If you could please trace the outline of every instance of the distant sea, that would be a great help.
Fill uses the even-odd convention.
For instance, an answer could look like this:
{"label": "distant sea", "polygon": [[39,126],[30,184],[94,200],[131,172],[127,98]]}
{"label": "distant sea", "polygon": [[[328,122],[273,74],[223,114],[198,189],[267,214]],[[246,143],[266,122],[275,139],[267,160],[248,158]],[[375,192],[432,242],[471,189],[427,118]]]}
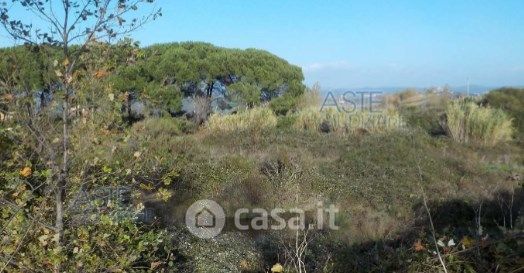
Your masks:
{"label": "distant sea", "polygon": [[[370,87],[348,88],[326,88],[322,91],[325,96],[329,91],[336,96],[341,95],[347,92],[363,92],[367,93],[372,92],[378,92],[383,94],[394,93],[403,91],[407,89],[416,90],[420,92],[425,91],[429,89],[442,89],[447,88],[453,93],[458,94],[467,92],[467,86],[436,86],[432,87]],[[471,95],[481,95],[486,93],[494,89],[501,88],[497,86],[494,87],[477,85],[469,85],[469,91]]]}

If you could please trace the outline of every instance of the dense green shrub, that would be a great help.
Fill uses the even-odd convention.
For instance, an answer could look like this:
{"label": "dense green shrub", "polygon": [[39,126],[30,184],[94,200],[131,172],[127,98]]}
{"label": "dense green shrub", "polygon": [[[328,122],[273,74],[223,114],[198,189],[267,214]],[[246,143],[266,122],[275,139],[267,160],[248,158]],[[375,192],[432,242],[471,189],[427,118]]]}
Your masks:
{"label": "dense green shrub", "polygon": [[9,86],[15,86],[20,90],[29,91],[46,87],[57,80],[57,78],[54,72],[53,60],[57,59],[60,54],[57,49],[50,46],[20,46],[8,48],[0,49],[0,81]]}
{"label": "dense green shrub", "polygon": [[[2,202],[0,209],[0,235],[2,239],[0,251],[0,267],[7,272],[31,272],[37,269],[51,273],[55,264],[60,263],[66,272],[99,272],[107,270],[112,271],[144,272],[161,259],[169,259],[172,239],[164,230],[138,223],[136,217],[140,211],[130,205],[121,205],[113,196],[105,197],[97,197],[86,192],[80,193],[76,191],[67,194],[75,196],[74,209],[68,209],[67,216],[69,230],[64,234],[68,244],[61,248],[56,244],[57,235],[53,227],[44,223],[50,223],[54,216],[52,203],[47,202],[46,191],[33,191],[28,185],[41,183],[49,178],[49,170],[40,170],[25,166],[23,173],[16,170],[9,172],[10,167],[0,170],[0,198]],[[110,168],[105,167],[105,177],[110,177]],[[167,267],[166,263],[160,263],[155,268],[159,269]],[[102,182],[98,181],[94,188],[103,189]],[[5,263],[10,260],[17,263]]]}
{"label": "dense green shrub", "polygon": [[[94,42],[88,45],[88,51],[78,64],[79,68],[75,74],[77,80],[91,82],[95,79],[109,86],[112,91],[117,94],[131,91],[154,106],[174,113],[180,110],[182,96],[197,95],[212,97],[217,90],[246,106],[253,107],[267,101],[278,100],[274,103],[276,112],[284,114],[295,106],[298,99],[305,89],[303,83],[304,77],[300,67],[292,65],[286,61],[266,51],[254,49],[241,50],[217,47],[210,44],[193,42],[162,44],[141,48],[130,40],[125,40],[115,45]],[[0,80],[18,89],[29,91],[48,87],[58,81],[55,74],[56,60],[61,60],[61,53],[57,48],[45,46],[35,47],[20,46],[0,50]]]}
{"label": "dense green shrub", "polygon": [[[143,90],[145,85],[150,82],[165,85],[174,85],[185,93],[197,93],[201,92],[203,96],[211,97],[214,90],[218,85],[223,84],[226,89],[226,93],[239,102],[250,107],[258,105],[262,102],[285,96],[293,101],[304,92],[303,77],[301,69],[270,53],[262,50],[250,49],[245,50],[221,48],[205,43],[186,42],[154,45],[143,49],[143,57],[130,67],[123,67],[116,71],[115,81],[126,83],[117,85],[119,89],[133,87],[138,90]],[[285,107],[293,107],[291,103]]]}

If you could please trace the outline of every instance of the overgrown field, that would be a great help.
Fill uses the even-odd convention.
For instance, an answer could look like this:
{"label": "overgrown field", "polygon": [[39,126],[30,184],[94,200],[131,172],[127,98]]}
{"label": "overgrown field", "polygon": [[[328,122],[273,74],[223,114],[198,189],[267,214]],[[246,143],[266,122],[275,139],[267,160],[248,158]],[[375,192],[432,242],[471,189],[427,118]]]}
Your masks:
{"label": "overgrown field", "polygon": [[[217,59],[237,54],[255,55],[279,64],[298,85],[287,88],[290,93],[268,103],[250,96],[258,84],[248,81],[238,83],[244,102],[233,114],[203,114],[199,120],[176,116],[172,111],[130,119],[124,115],[125,101],[118,82],[91,80],[79,86],[83,96],[75,97],[76,108],[71,112],[69,186],[66,195],[66,245],[58,250],[52,225],[54,214],[52,195],[55,179],[51,165],[63,141],[59,138],[62,127],[56,116],[60,97],[36,114],[30,112],[31,98],[2,96],[7,115],[0,123],[0,268],[10,272],[48,271],[59,261],[67,272],[271,272],[347,272],[443,272],[444,266],[448,272],[518,272],[524,267],[524,194],[522,180],[524,173],[524,148],[522,144],[522,90],[497,90],[480,99],[445,97],[438,94],[405,92],[386,98],[380,113],[342,112],[332,109],[320,110],[317,94],[301,90],[301,76],[297,69],[263,52],[224,51],[205,45],[184,44],[152,47],[145,53],[187,54],[211,49]],[[223,206],[230,221],[238,208],[290,209],[299,208],[308,211],[307,221],[314,222],[313,214],[319,203],[339,208],[336,220],[339,230],[307,230],[239,231],[229,226],[215,239],[203,240],[190,235],[184,224],[185,211],[195,200],[211,198]],[[265,88],[277,94],[283,82],[276,73],[268,75]],[[170,79],[145,77],[134,84],[162,86]],[[155,104],[177,108],[181,93]],[[120,77],[136,66],[110,68]],[[211,94],[216,75],[209,77]],[[138,69],[152,64],[138,61]],[[179,80],[172,88],[185,87]],[[242,62],[233,68],[243,71]]]}

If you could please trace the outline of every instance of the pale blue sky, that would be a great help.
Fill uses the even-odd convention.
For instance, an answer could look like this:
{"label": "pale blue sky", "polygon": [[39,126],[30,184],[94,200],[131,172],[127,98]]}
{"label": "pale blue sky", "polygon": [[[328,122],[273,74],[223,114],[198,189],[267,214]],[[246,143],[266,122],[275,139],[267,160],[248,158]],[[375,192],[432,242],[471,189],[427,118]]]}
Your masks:
{"label": "pale blue sky", "polygon": [[[320,82],[322,86],[334,88],[402,86],[464,85],[468,76],[473,84],[492,86],[513,85],[524,85],[524,0],[489,1],[479,0],[424,0],[417,1],[397,0],[393,1],[363,0],[359,1],[341,0],[322,1],[318,0],[192,0],[158,0],[157,5],[163,8],[164,16],[132,35],[144,45],[155,43],[178,41],[206,41],[220,46],[240,48],[254,47],[267,50],[303,67],[307,83]],[[9,41],[1,36],[0,45],[8,45]]]}

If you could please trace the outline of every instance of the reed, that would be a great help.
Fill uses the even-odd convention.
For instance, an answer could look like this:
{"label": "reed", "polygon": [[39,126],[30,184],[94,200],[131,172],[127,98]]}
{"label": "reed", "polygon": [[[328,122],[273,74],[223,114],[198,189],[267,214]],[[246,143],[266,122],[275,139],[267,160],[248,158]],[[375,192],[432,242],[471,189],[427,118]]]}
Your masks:
{"label": "reed", "polygon": [[512,119],[502,110],[488,107],[482,107],[473,102],[461,101],[452,101],[447,105],[446,112],[446,123],[444,127],[447,131],[449,136],[455,140],[462,143],[468,143],[473,142],[488,146],[494,146],[500,143],[508,141],[512,139],[513,131]]}

